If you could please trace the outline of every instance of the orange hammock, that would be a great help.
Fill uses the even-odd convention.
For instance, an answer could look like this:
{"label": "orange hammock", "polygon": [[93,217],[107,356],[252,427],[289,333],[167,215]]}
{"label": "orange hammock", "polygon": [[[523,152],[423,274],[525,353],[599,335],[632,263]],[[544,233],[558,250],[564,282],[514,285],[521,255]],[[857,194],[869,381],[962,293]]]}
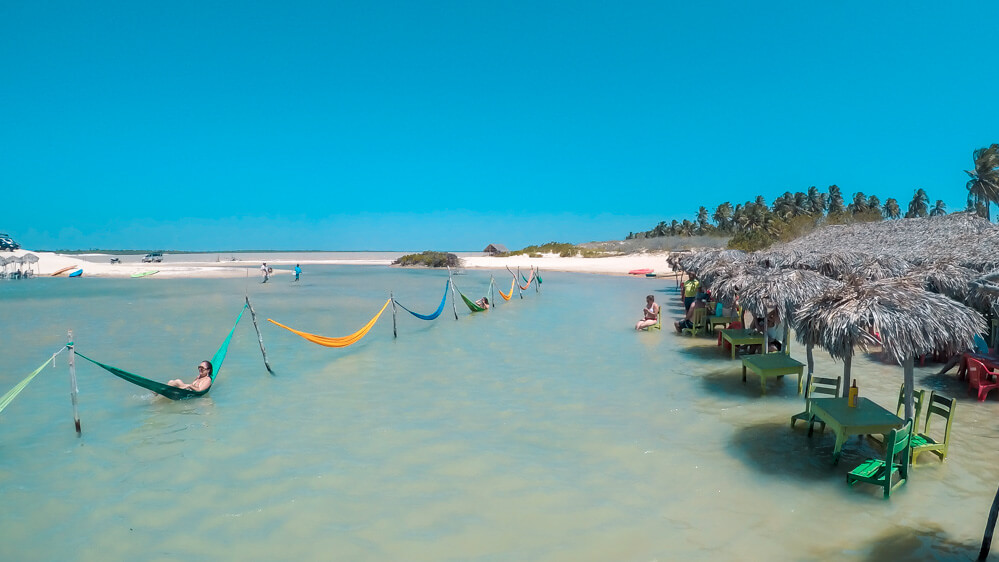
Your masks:
{"label": "orange hammock", "polygon": [[[527,290],[531,284],[535,277],[534,271],[532,268],[530,278],[527,280],[526,285],[519,286],[521,290]],[[511,297],[512,295],[512,288],[511,290]],[[516,282],[516,277],[515,280]]]}
{"label": "orange hammock", "polygon": [[497,288],[497,289],[501,296],[504,300],[508,301],[512,298],[513,290],[515,286],[516,279],[513,279],[511,283],[511,287],[508,294]]}
{"label": "orange hammock", "polygon": [[336,347],[336,348],[349,346],[363,338],[370,330],[391,301],[389,298],[382,308],[366,325],[356,332],[350,335],[341,337],[326,337],[312,334],[296,330],[268,318],[268,321],[276,325],[292,332],[311,342],[327,347]]}

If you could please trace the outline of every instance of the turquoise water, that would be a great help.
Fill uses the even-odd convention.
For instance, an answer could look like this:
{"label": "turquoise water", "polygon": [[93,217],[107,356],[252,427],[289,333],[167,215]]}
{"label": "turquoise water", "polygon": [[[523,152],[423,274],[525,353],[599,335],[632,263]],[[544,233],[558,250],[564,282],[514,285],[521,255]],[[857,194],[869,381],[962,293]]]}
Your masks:
{"label": "turquoise water", "polygon": [[[976,553],[995,489],[998,401],[977,404],[953,376],[934,376],[935,364],[917,370],[918,387],[940,389],[960,399],[950,456],[943,464],[924,454],[909,483],[885,502],[874,488],[847,488],[844,474],[878,449],[853,437],[838,466],[831,466],[832,432],[806,437],[804,428],[789,429],[789,417],[803,408],[791,380],[771,383],[764,397],[754,376],[743,384],[740,368],[707,339],[632,330],[651,291],[669,314],[678,314],[674,289],[661,281],[553,272],[545,275],[540,295],[533,288],[485,313],[472,314],[460,303],[456,322],[449,302],[439,320],[426,323],[400,311],[394,340],[390,308],[367,337],[348,349],[324,349],[266,322],[268,317],[308,332],[339,337],[357,330],[379,310],[391,291],[406,306],[425,314],[437,308],[446,278],[441,272],[369,266],[311,266],[301,282],[230,279],[49,279],[0,282],[0,393],[11,387],[66,342],[66,330],[73,329],[78,349],[89,356],[156,379],[193,378],[197,363],[213,354],[250,293],[276,377],[265,372],[249,316],[239,326],[213,391],[204,399],[170,402],[78,361],[82,438],[73,431],[66,354],[60,355],[0,416],[0,540],[8,560],[217,559],[466,560],[795,560],[923,558],[969,558]],[[902,370],[860,356],[853,365],[864,395],[893,408]],[[475,271],[455,278],[463,293],[478,299],[488,284],[489,272]],[[839,374],[842,367],[817,353],[819,374]],[[509,277],[497,273],[500,288],[509,288]]]}

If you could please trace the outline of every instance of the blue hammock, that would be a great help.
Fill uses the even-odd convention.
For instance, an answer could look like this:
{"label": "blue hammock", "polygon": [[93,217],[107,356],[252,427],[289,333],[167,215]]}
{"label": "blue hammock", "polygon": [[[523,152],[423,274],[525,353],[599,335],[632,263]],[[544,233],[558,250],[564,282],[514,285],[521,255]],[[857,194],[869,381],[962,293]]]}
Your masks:
{"label": "blue hammock", "polygon": [[440,315],[445,305],[450,282],[448,281],[445,286],[445,291],[439,306],[435,312],[429,315],[423,315],[412,311],[397,301],[394,302],[400,307],[419,319],[426,320],[434,320]]}

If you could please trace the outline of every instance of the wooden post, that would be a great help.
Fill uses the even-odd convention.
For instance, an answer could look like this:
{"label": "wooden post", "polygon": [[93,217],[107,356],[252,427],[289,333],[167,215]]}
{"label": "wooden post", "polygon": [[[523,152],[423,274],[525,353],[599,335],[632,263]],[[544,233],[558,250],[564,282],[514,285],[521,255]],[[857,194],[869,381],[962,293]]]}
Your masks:
{"label": "wooden post", "polygon": [[521,290],[520,280],[521,274],[519,265],[518,268],[517,273],[515,277],[516,281],[516,284],[518,288],[518,293],[521,299],[523,299],[522,288]]}
{"label": "wooden post", "polygon": [[449,278],[449,282],[451,290],[452,298],[452,303],[455,320],[459,320],[458,319],[456,304],[456,299],[455,294],[457,290],[452,280],[450,268],[448,266]]}
{"label": "wooden post", "polygon": [[[536,289],[537,293],[540,293],[540,283],[536,283]],[[537,267],[536,274],[539,278],[540,276],[540,267]]]}
{"label": "wooden post", "polygon": [[396,307],[394,299],[394,296],[392,292],[390,292],[390,299],[392,303],[393,325],[393,334],[394,338],[397,338],[396,315]]}
{"label": "wooden post", "polygon": [[848,397],[849,394],[850,382],[852,355],[847,355],[844,359],[844,378],[843,393],[843,397]]}
{"label": "wooden post", "polygon": [[78,436],[82,436],[82,430],[80,418],[78,412],[78,389],[75,368],[75,346],[72,331],[68,331],[68,338],[69,357],[68,361],[71,387],[71,398],[75,428]]}
{"label": "wooden post", "polygon": [[996,522],[999,515],[999,491],[998,489],[990,511],[980,552],[977,560],[982,561],[986,560],[989,554],[991,543]]}
{"label": "wooden post", "polygon": [[496,305],[495,294],[495,280],[493,275],[491,275],[490,280],[490,286],[489,290],[490,296],[490,302],[492,308]]}
{"label": "wooden post", "polygon": [[[903,362],[904,376],[904,389],[905,411],[905,419],[910,420],[914,419],[913,407],[914,403],[913,395],[914,387],[913,362],[913,357],[906,357]],[[912,430],[915,432],[917,428],[913,427]]]}
{"label": "wooden post", "polygon": [[248,307],[251,313],[251,319],[258,337],[259,346],[262,353],[264,363],[266,369],[270,374],[275,375],[268,361],[261,333],[258,326],[254,310],[247,297],[245,297],[246,306]]}
{"label": "wooden post", "polygon": [[536,295],[540,292],[539,285],[537,282],[536,278],[537,274],[532,267],[532,279],[534,279],[536,291]]}
{"label": "wooden post", "polygon": [[806,402],[809,397],[809,391],[814,369],[813,350],[813,346],[810,342],[806,347],[806,351],[807,373],[805,391],[804,391]]}

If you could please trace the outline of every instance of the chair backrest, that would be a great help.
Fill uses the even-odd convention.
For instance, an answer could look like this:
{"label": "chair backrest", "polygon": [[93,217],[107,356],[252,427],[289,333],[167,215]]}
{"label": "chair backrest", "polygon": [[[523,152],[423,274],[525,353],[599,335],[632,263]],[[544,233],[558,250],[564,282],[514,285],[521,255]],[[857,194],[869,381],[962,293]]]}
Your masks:
{"label": "chair backrest", "polygon": [[661,305],[657,305],[656,320],[656,324],[652,327],[656,329],[661,329],[662,312],[662,308]]}
{"label": "chair backrest", "polygon": [[[914,420],[914,425],[917,430],[921,414],[922,407],[925,397],[925,390],[921,389],[922,390],[914,390],[913,395],[914,408],[913,412]],[[905,399],[905,388],[903,383],[900,387],[897,405],[896,414],[899,418],[903,416]]]}
{"label": "chair backrest", "polygon": [[892,430],[889,435],[886,441],[886,465],[890,467],[897,455],[905,450],[906,456],[903,462],[908,465],[908,452],[913,423],[912,420],[907,420],[901,428]]}
{"label": "chair backrest", "polygon": [[948,441],[957,400],[942,395],[938,395],[935,391],[931,391],[925,423],[924,433],[928,434],[930,430],[932,415],[937,415],[945,419],[944,443]]}
{"label": "chair backrest", "polygon": [[694,327],[698,327],[703,326],[706,320],[706,308],[696,308],[693,312],[691,320]]}
{"label": "chair backrest", "polygon": [[841,382],[842,376],[837,376],[836,378],[818,377],[813,376],[811,380],[811,384],[806,394],[806,398],[811,398],[817,395],[826,395],[834,398],[839,396]]}
{"label": "chair backrest", "polygon": [[988,382],[988,370],[982,362],[971,357],[967,357],[967,366],[969,383],[973,386],[977,387],[982,382]]}

